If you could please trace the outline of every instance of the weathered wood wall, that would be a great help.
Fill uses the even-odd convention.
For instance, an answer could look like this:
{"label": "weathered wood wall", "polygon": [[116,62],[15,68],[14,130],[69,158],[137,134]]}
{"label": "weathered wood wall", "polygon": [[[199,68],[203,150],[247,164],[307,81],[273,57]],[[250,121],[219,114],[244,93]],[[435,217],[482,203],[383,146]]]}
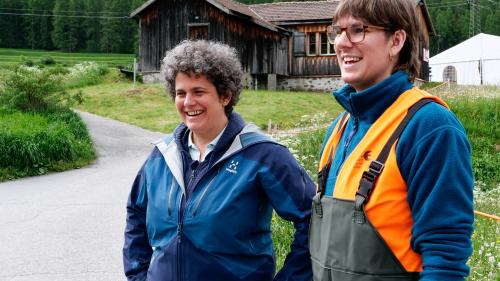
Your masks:
{"label": "weathered wood wall", "polygon": [[167,1],[157,1],[140,14],[140,47],[139,51],[141,72],[154,72],[159,71],[162,59],[167,51],[183,40],[188,39],[188,24],[201,24],[208,23],[208,39],[223,42],[237,49],[239,53],[244,71],[254,74],[263,74],[272,73],[282,75],[288,75],[288,61],[287,36],[254,24],[247,20],[226,14],[219,9],[204,1],[198,0],[186,1],[171,0]]}
{"label": "weathered wood wall", "polygon": [[[315,76],[336,75],[340,75],[340,69],[337,60],[337,56],[333,55],[326,55],[320,56],[316,55],[312,56],[305,55],[303,56],[293,56],[291,59],[291,65],[290,76]],[[289,28],[298,32],[306,34],[309,33],[326,32],[327,23],[319,23],[317,24],[308,24],[292,26],[289,26]],[[306,44],[305,48],[307,49],[307,39],[303,42]]]}

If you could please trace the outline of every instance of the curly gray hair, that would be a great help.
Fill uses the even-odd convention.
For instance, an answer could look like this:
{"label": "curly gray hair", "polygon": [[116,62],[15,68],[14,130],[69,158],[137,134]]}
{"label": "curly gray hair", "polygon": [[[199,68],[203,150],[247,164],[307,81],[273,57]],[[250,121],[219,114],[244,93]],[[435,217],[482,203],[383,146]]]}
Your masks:
{"label": "curly gray hair", "polygon": [[165,88],[172,98],[175,99],[175,78],[179,72],[205,75],[208,81],[212,82],[217,90],[219,97],[231,96],[231,100],[225,107],[225,112],[228,117],[239,99],[242,87],[242,73],[241,64],[238,57],[237,51],[233,48],[225,44],[217,42],[202,40],[186,40],[167,52],[162,62],[161,73],[165,79]]}

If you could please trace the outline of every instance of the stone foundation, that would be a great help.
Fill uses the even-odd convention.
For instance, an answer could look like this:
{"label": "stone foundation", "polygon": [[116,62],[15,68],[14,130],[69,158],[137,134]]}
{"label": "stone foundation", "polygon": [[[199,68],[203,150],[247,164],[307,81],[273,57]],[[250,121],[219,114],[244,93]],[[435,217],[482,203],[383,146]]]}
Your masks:
{"label": "stone foundation", "polygon": [[329,76],[327,77],[324,76],[320,77],[280,77],[278,80],[278,89],[284,90],[305,91],[310,91],[331,92],[342,87],[344,83],[340,78],[340,76]]}
{"label": "stone foundation", "polygon": [[[305,77],[295,77],[277,76],[273,74],[271,76],[265,75],[252,75],[244,72],[242,80],[243,87],[247,89],[269,89],[270,85],[273,89],[271,90],[301,91],[331,92],[336,89],[338,89],[344,85],[344,83],[339,76]],[[159,83],[163,83],[164,79],[158,72],[151,72],[149,73],[142,73],[142,79],[144,84]]]}
{"label": "stone foundation", "polygon": [[163,82],[165,81],[164,79],[159,72],[151,72],[147,73],[141,73],[142,79],[144,84],[165,83]]}

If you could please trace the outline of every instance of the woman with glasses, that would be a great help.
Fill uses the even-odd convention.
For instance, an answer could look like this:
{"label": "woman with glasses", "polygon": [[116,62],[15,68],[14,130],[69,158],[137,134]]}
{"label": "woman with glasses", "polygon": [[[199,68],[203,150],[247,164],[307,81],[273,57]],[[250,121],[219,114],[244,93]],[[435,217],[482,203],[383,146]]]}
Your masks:
{"label": "woman with glasses", "polygon": [[[132,187],[127,205],[127,219],[123,252],[125,274],[128,280],[141,281],[283,281],[287,280],[310,281],[312,274],[307,241],[311,200],[314,193],[314,184],[287,149],[261,133],[255,125],[246,123],[233,109],[239,100],[242,87],[242,70],[236,50],[225,44],[202,40],[183,42],[167,52],[162,64],[162,72],[168,94],[174,100],[181,122],[173,133],[156,142],[156,146],[138,173]],[[292,245],[281,270],[275,276],[275,259],[271,234],[271,223],[273,211],[294,224],[295,230]]]}
{"label": "woman with glasses", "polygon": [[415,87],[412,82],[419,71],[418,45],[418,23],[414,1],[404,0],[341,0],[333,17],[333,25],[327,29],[329,39],[334,45],[345,86],[334,92],[334,96],[346,111],[335,120],[327,132],[321,152],[318,179],[318,192],[313,200],[310,233],[310,247],[313,269],[313,279],[317,281],[340,280],[376,281],[380,280],[464,280],[470,271],[466,263],[472,251],[471,236],[473,229],[473,181],[469,143],[463,127],[443,101]]}

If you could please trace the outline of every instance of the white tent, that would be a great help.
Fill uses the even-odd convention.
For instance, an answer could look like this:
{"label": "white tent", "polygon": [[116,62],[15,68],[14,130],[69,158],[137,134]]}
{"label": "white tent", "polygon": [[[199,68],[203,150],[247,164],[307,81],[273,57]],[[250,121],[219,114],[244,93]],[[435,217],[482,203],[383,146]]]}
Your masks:
{"label": "white tent", "polygon": [[497,36],[481,33],[457,45],[430,58],[429,65],[431,69],[431,81],[436,81],[440,82],[444,81],[451,82],[455,82],[462,85],[500,85],[500,36]]}

